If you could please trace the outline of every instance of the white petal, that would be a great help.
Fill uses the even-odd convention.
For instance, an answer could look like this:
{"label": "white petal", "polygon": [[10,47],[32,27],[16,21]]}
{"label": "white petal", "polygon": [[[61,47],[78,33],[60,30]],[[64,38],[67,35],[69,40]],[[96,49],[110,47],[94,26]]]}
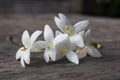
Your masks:
{"label": "white petal", "polygon": [[51,48],[49,51],[50,57],[52,61],[55,61],[56,59],[56,49],[55,48]]}
{"label": "white petal", "polygon": [[55,36],[57,36],[63,33],[57,30],[55,32]]}
{"label": "white petal", "polygon": [[79,59],[83,58],[87,56],[87,53],[85,49],[81,49],[76,52],[79,58]]}
{"label": "white petal", "polygon": [[25,48],[29,48],[30,46],[30,38],[29,34],[27,30],[26,29],[23,33],[22,38],[22,42],[25,47]]}
{"label": "white petal", "polygon": [[102,57],[101,53],[95,48],[91,46],[89,47],[87,47],[87,52],[90,56],[98,58],[96,57]]}
{"label": "white petal", "polygon": [[66,24],[66,25],[71,26],[71,24],[67,17],[63,14],[61,13],[57,14],[59,15],[60,20]]}
{"label": "white petal", "polygon": [[68,35],[66,34],[61,34],[56,37],[55,38],[53,41],[53,44],[56,45],[60,43],[66,39],[68,39]]}
{"label": "white petal", "polygon": [[22,66],[25,68],[25,65],[23,57],[22,56],[20,61]]}
{"label": "white petal", "polygon": [[55,45],[58,55],[60,53],[61,55],[61,50],[64,55],[63,51],[65,50],[65,55],[67,51],[68,52],[71,48],[71,43],[69,39],[70,38],[66,38],[64,39],[55,43],[57,44]]}
{"label": "white petal", "polygon": [[20,48],[16,53],[16,60],[21,58],[21,56],[23,52],[20,50],[23,48]]}
{"label": "white petal", "polygon": [[72,43],[79,47],[84,47],[84,44],[82,36],[78,34],[74,34],[76,35],[70,36],[70,39],[71,43]]}
{"label": "white petal", "polygon": [[84,38],[85,42],[90,42],[91,36],[91,30],[89,28],[85,34]]}
{"label": "white petal", "polygon": [[24,52],[23,56],[24,60],[27,64],[30,64],[30,49],[28,49]]}
{"label": "white petal", "polygon": [[53,40],[54,36],[53,32],[49,25],[45,25],[44,32],[44,38],[47,42],[51,42]]}
{"label": "white petal", "polygon": [[30,43],[31,41],[31,48],[33,44],[41,33],[43,32],[38,30],[34,32],[31,36]]}
{"label": "white petal", "polygon": [[84,40],[85,35],[85,31],[81,31],[80,30],[79,35],[81,35]]}
{"label": "white petal", "polygon": [[47,49],[46,49],[44,53],[44,58],[47,63],[49,62],[50,53],[49,53]]}
{"label": "white petal", "polygon": [[63,32],[65,32],[65,29],[64,31],[66,24],[65,23],[61,21],[58,17],[54,17],[55,24],[56,24],[59,29]]}
{"label": "white petal", "polygon": [[76,64],[79,64],[79,59],[77,55],[77,54],[72,51],[70,51],[70,52],[66,54],[67,59],[72,62]]}
{"label": "white petal", "polygon": [[73,34],[75,31],[75,29],[72,25],[69,20],[64,14],[60,13],[58,14],[60,19],[62,23],[63,25],[64,23],[64,29],[66,32],[65,27],[68,26],[69,27]]}
{"label": "white petal", "polygon": [[79,32],[86,29],[89,23],[89,21],[87,20],[83,20],[85,21],[81,21],[75,24],[73,27],[75,27],[77,33],[78,32]]}

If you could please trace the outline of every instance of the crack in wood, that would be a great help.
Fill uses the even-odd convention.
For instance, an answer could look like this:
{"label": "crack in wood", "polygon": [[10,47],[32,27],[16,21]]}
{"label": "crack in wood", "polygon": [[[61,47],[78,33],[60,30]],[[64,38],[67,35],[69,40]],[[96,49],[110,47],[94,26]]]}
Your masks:
{"label": "crack in wood", "polygon": [[12,44],[16,46],[20,46],[21,45],[16,42],[15,41],[13,36],[11,35],[10,35],[6,37],[7,41],[11,42]]}

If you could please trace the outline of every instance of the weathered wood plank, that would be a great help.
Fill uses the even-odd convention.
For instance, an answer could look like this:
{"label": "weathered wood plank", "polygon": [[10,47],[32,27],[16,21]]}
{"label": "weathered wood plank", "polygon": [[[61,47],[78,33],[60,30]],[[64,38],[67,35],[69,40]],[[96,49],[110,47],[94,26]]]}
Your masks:
{"label": "weathered wood plank", "polygon": [[[42,58],[43,53],[32,53],[31,56],[31,64],[24,68],[21,67],[20,62],[15,60],[15,54],[18,48],[22,46],[20,39],[22,33],[25,29],[29,30],[31,33],[36,30],[39,29],[43,30],[44,26],[46,23],[50,24],[53,29],[57,29],[55,26],[53,19],[53,15],[51,14],[52,15],[45,14],[47,15],[8,15],[7,17],[1,16],[0,17],[0,80],[34,80],[32,79],[39,80],[88,80],[119,80],[120,78],[120,35],[119,37],[120,31],[120,21],[119,19],[101,18],[85,16],[77,15],[68,15],[68,16],[71,20],[71,22],[75,23],[80,20],[87,19],[91,20],[90,27],[93,31],[93,40],[95,41],[99,41],[102,43],[103,47],[100,51],[102,53],[103,57],[98,59],[89,57],[89,56],[85,58],[80,60],[80,64],[76,65],[66,60],[66,58],[63,59],[57,62],[52,63],[48,64],[44,61],[43,56]],[[43,39],[41,35],[40,39]]]}

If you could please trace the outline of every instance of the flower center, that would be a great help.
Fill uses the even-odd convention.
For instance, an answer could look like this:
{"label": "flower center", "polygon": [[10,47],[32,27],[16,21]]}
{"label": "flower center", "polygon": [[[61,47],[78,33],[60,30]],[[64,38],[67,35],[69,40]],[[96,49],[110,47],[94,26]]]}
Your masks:
{"label": "flower center", "polygon": [[68,52],[68,49],[64,48],[60,48],[62,49],[59,49],[59,53],[63,54]]}
{"label": "flower center", "polygon": [[26,51],[28,49],[24,47],[20,50],[22,51]]}
{"label": "flower center", "polygon": [[65,32],[69,35],[73,34],[72,33],[72,30],[71,29],[67,24],[65,27]]}
{"label": "flower center", "polygon": [[50,45],[48,45],[45,47],[49,49],[53,46],[49,44]]}

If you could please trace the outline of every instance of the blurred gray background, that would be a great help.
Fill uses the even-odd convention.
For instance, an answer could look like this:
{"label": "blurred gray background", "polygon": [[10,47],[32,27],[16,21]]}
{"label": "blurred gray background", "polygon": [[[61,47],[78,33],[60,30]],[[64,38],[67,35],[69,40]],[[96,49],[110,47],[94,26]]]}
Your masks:
{"label": "blurred gray background", "polygon": [[23,13],[31,14],[48,13],[60,13],[58,12],[67,13],[85,14],[90,15],[105,16],[116,17],[120,17],[120,0],[0,0],[0,13],[3,14],[25,14]]}

